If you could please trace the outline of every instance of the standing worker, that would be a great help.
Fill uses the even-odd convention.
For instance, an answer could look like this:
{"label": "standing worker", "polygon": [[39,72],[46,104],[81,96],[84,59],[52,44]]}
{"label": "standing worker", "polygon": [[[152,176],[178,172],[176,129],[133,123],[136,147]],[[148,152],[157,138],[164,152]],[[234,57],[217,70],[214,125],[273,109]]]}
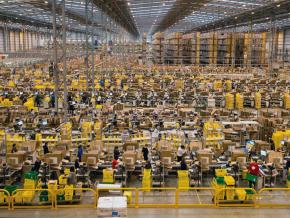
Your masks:
{"label": "standing worker", "polygon": [[120,150],[119,152],[118,146],[115,146],[114,151],[114,160],[118,160],[120,155]]}
{"label": "standing worker", "polygon": [[82,145],[79,145],[78,147],[77,156],[80,163],[82,158],[83,153],[83,149]]}
{"label": "standing worker", "polygon": [[44,155],[48,153],[49,153],[48,144],[46,141],[43,146],[43,151]]}
{"label": "standing worker", "polygon": [[143,157],[145,161],[148,161],[148,157],[149,153],[148,145],[144,145],[146,146],[142,148]]}
{"label": "standing worker", "polygon": [[257,161],[254,161],[250,163],[249,167],[248,171],[249,169],[249,174],[248,178],[249,184],[249,188],[252,188],[253,186],[255,187],[257,180],[257,178],[259,174],[259,167],[257,163],[255,162]]}
{"label": "standing worker", "polygon": [[17,149],[16,144],[13,144],[12,146],[11,153],[16,153],[17,151]]}
{"label": "standing worker", "polygon": [[75,168],[73,166],[70,168],[70,172],[67,178],[67,183],[68,185],[72,185],[75,186],[77,181],[75,172]]}
{"label": "standing worker", "polygon": [[183,157],[184,156],[186,152],[185,147],[186,146],[182,145],[178,148],[177,155],[177,162],[181,162]]}

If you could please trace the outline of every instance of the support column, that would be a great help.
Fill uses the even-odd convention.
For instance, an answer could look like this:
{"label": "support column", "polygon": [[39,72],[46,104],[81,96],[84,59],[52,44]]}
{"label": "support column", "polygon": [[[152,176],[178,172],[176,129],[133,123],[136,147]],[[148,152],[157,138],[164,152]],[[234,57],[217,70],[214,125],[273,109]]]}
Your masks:
{"label": "support column", "polygon": [[65,6],[65,0],[62,0],[62,52],[63,72],[62,70],[64,88],[63,93],[63,99],[64,115],[64,119],[66,123],[67,121],[68,108],[67,99],[68,92],[67,87],[67,68],[66,57],[67,53],[66,36],[66,25]]}
{"label": "support column", "polygon": [[58,61],[58,57],[57,50],[58,47],[57,42],[57,34],[56,17],[56,0],[52,0],[52,16],[53,34],[53,69],[55,88],[55,94],[54,92],[55,98],[55,108],[57,113],[58,113],[58,109],[59,87],[59,74],[57,65]]}
{"label": "support column", "polygon": [[87,37],[89,37],[88,22],[88,12],[89,14],[88,10],[89,0],[86,0],[85,3],[85,23],[86,27],[85,32],[86,30],[85,40],[86,44],[85,49],[85,58],[86,74],[86,88],[87,92],[89,89],[89,59],[88,61],[89,55],[88,51],[89,47],[88,49],[89,45],[88,42],[89,38]]}
{"label": "support column", "polygon": [[[92,2],[91,7],[91,19],[92,17],[91,28],[91,57],[92,73],[92,92],[94,97],[95,93],[95,81],[94,83],[95,77],[95,68],[94,70],[95,56],[94,52],[95,46],[94,27],[94,5]],[[92,106],[95,108],[95,105]]]}

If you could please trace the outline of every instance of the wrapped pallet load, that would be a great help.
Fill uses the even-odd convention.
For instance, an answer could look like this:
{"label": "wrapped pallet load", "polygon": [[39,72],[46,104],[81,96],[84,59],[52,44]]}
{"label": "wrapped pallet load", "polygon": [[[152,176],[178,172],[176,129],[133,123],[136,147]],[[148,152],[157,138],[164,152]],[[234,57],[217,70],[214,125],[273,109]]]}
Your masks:
{"label": "wrapped pallet load", "polygon": [[226,91],[228,91],[228,92],[232,90],[232,81],[230,80],[228,80],[225,82],[226,86]]}
{"label": "wrapped pallet load", "polygon": [[284,96],[284,105],[285,109],[290,109],[290,94],[289,93],[285,93]]}
{"label": "wrapped pallet load", "polygon": [[256,92],[255,95],[255,108],[257,109],[261,109],[261,96],[260,92]]}
{"label": "wrapped pallet load", "polygon": [[233,110],[234,108],[234,95],[230,93],[227,93],[225,96],[226,105],[226,109]]}
{"label": "wrapped pallet load", "polygon": [[238,93],[236,95],[236,108],[239,109],[243,109],[244,105],[244,98],[242,94]]}

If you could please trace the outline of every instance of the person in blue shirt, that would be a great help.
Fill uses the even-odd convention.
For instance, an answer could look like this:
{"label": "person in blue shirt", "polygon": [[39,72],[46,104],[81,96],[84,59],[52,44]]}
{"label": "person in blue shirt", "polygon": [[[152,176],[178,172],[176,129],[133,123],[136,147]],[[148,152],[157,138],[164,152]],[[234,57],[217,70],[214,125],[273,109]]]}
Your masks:
{"label": "person in blue shirt", "polygon": [[83,153],[83,149],[82,145],[79,145],[78,147],[77,156],[79,160],[80,163],[81,161],[81,160]]}

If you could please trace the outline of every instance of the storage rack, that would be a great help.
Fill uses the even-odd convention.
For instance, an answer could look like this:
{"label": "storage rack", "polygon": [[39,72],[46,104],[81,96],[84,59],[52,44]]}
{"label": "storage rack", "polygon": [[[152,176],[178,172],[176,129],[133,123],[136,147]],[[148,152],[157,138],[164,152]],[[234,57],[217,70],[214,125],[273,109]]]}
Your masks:
{"label": "storage rack", "polygon": [[164,62],[164,33],[158,32],[153,35],[152,47],[153,53],[153,57],[154,63],[159,64],[163,64]]}
{"label": "storage rack", "polygon": [[200,39],[200,33],[198,32],[194,32],[196,33],[187,34],[183,35],[182,39],[183,41],[183,49],[182,53],[183,59],[183,64],[194,64],[199,65],[199,59],[200,53],[199,55]]}
{"label": "storage rack", "polygon": [[166,50],[165,62],[169,64],[181,64],[182,60],[182,53],[183,49],[182,40],[182,33],[176,32],[169,34],[167,38],[166,37],[165,52]]}
{"label": "storage rack", "polygon": [[228,66],[231,64],[232,54],[232,34],[230,33],[217,33],[217,65]]}
{"label": "storage rack", "polygon": [[205,33],[201,34],[200,41],[200,64],[203,65],[216,65],[217,61],[217,35],[215,32],[211,32],[209,33]]}

